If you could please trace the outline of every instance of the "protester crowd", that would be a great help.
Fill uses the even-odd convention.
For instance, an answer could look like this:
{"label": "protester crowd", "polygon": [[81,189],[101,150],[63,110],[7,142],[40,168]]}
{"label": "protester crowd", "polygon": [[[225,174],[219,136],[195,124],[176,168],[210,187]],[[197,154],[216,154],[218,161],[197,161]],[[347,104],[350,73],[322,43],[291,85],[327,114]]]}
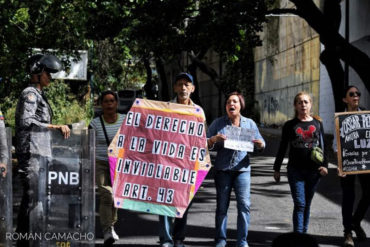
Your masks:
{"label": "protester crowd", "polygon": [[[287,169],[287,175],[294,207],[292,214],[293,231],[295,234],[281,237],[274,242],[273,246],[288,246],[289,237],[306,240],[309,224],[311,203],[320,180],[328,174],[328,161],[327,156],[329,143],[324,143],[324,130],[320,117],[311,115],[313,102],[309,92],[299,92],[292,101],[293,118],[285,123],[282,129],[281,141],[273,168],[273,179],[279,184],[281,175],[280,170],[286,153],[289,149]],[[247,247],[251,200],[250,196],[251,176],[250,152],[225,148],[224,143],[227,138],[226,129],[233,126],[254,131],[253,143],[256,149],[263,150],[266,144],[255,122],[241,114],[245,108],[244,96],[235,90],[225,97],[225,115],[214,120],[207,129],[207,144],[209,149],[218,152],[213,167],[217,201],[215,220],[215,247],[227,247],[227,222],[231,193],[234,189],[237,205],[237,247]],[[50,83],[52,74],[62,69],[61,61],[53,55],[38,54],[31,57],[27,64],[27,71],[30,75],[30,85],[24,89],[19,98],[15,118],[16,153],[23,189],[23,195],[18,217],[17,232],[24,233],[29,231],[29,218],[34,208],[38,206],[37,191],[32,191],[29,183],[37,183],[38,176],[30,167],[30,159],[34,157],[35,147],[43,146],[36,155],[40,159],[50,159],[51,147],[47,145],[48,129],[58,129],[65,139],[70,137],[70,128],[66,125],[52,125],[53,112],[43,91]],[[113,227],[117,221],[117,210],[114,206],[107,148],[124,121],[125,115],[117,113],[118,100],[115,92],[107,90],[100,95],[100,102],[103,111],[102,115],[92,120],[89,126],[96,131],[96,182],[100,202],[99,209],[100,223],[103,233],[105,246],[112,246],[119,238]],[[366,239],[366,233],[360,225],[370,204],[370,174],[346,175],[338,172],[343,196],[342,207],[342,215],[344,231],[344,247],[355,247],[352,234],[354,231],[359,241]],[[181,219],[167,216],[159,216],[158,230],[160,247],[185,247],[187,217],[191,202]],[[173,88],[176,96],[172,102],[185,105],[196,106],[190,98],[195,89],[193,78],[189,73],[183,72],[175,76]],[[343,98],[347,111],[360,111],[359,102],[361,94],[356,86],[349,86],[345,91]],[[0,160],[1,176],[6,176],[7,154],[5,140],[4,118],[0,110]],[[360,201],[354,211],[355,191],[355,179],[359,179],[362,190]],[[32,140],[40,140],[40,144],[30,140],[31,131],[36,130],[40,137]],[[18,241],[16,246],[28,246],[28,241]],[[313,240],[310,246],[318,246]],[[336,151],[336,140],[333,149]],[[307,243],[311,241],[303,240]]]}

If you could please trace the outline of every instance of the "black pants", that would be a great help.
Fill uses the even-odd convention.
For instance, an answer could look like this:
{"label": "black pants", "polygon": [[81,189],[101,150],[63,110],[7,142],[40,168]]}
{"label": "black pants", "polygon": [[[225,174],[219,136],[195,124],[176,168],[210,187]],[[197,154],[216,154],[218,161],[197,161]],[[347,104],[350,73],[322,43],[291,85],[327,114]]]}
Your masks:
{"label": "black pants", "polygon": [[[43,174],[46,174],[46,168],[50,158],[40,156],[31,158],[29,154],[18,154],[19,174],[21,181],[23,189],[23,193],[18,215],[16,232],[25,236],[31,232],[30,227],[33,223],[32,232],[39,233],[45,230],[38,227],[43,227],[42,221],[41,223],[38,218],[34,220],[36,222],[31,222],[30,215],[33,211],[36,216],[37,210],[33,210],[39,205],[40,201],[42,204],[41,208],[45,209],[45,205],[44,201],[46,198],[46,188],[39,188],[41,184],[41,186],[45,187],[40,181],[40,169],[39,168],[43,167]],[[27,239],[22,239],[17,241],[17,246],[23,247],[32,246],[38,246],[37,242],[33,242]]]}
{"label": "black pants", "polygon": [[[352,229],[352,225],[359,225],[364,217],[370,205],[370,174],[360,174],[356,175],[348,175],[344,178],[340,178],[340,180],[342,191],[342,215],[344,230],[344,232],[350,232]],[[359,202],[356,209],[353,214],[354,203],[355,201],[355,181],[356,177],[358,178],[361,186],[362,194]]]}

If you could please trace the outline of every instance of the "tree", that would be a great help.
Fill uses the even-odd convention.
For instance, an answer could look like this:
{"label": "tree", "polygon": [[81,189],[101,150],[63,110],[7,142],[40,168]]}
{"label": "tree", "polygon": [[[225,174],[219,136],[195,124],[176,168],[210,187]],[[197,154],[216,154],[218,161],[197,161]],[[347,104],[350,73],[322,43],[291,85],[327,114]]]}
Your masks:
{"label": "tree", "polygon": [[[190,55],[192,66],[199,68],[202,72],[206,74],[214,81],[217,88],[224,93],[236,88],[245,89],[253,85],[253,61],[252,48],[261,44],[258,32],[262,30],[262,24],[265,20],[266,5],[264,1],[233,1],[231,4],[229,1],[220,0],[216,1],[202,1],[199,6],[199,15],[189,21],[189,30],[188,35],[190,38],[186,48]],[[220,54],[221,62],[226,65],[223,75],[217,73],[217,71],[202,61],[209,50],[213,50]],[[248,99],[253,99],[252,95],[246,95]],[[248,91],[253,94],[253,89]],[[243,90],[244,94],[248,90]]]}
{"label": "tree", "polygon": [[[163,100],[167,100],[168,92],[164,66],[171,64],[178,64],[178,70],[190,71],[195,79],[196,89],[199,90],[196,73],[198,69],[207,74],[220,90],[227,90],[223,85],[225,81],[236,86],[251,76],[235,77],[228,77],[232,73],[227,73],[221,78],[217,71],[204,62],[205,55],[211,50],[216,51],[227,65],[226,70],[246,65],[245,61],[249,61],[247,68],[252,66],[253,62],[244,56],[247,54],[251,55],[250,50],[261,43],[257,32],[262,30],[262,24],[265,20],[265,1],[246,1],[240,0],[231,2],[226,0],[207,0],[201,1],[175,0],[158,1],[134,1],[131,14],[132,25],[129,34],[131,42],[130,49],[134,54],[150,64],[148,61],[154,61],[161,80]],[[180,60],[185,52],[192,61],[187,67],[181,67]],[[149,91],[152,87],[151,80],[147,80],[145,88]],[[200,102],[198,91],[194,93],[196,103]],[[148,66],[148,78],[150,78],[150,70]],[[239,72],[246,68],[239,67]]]}
{"label": "tree", "polygon": [[[115,89],[127,86],[129,79],[142,80],[142,74],[146,75],[145,87],[148,98],[153,98],[154,78],[159,78],[162,86],[162,100],[169,100],[167,66],[176,67],[180,71],[191,71],[197,84],[196,72],[199,69],[208,75],[220,91],[226,91],[225,82],[236,86],[252,83],[251,74],[253,70],[245,70],[245,67],[252,68],[251,49],[260,42],[257,32],[261,30],[266,8],[263,0],[248,1],[242,0],[231,1],[223,0],[134,0],[129,1],[111,0],[102,1],[92,0],[39,0],[35,1],[5,0],[0,3],[0,61],[2,65],[0,69],[2,96],[12,94],[17,95],[22,88],[26,77],[23,66],[33,48],[52,49],[58,54],[78,56],[77,49],[89,49],[90,56],[89,73],[94,75],[97,92],[108,87]],[[226,69],[222,76],[203,61],[208,51],[215,51],[219,54]],[[189,55],[190,64],[183,65],[180,61],[185,53]],[[242,76],[234,75],[237,70]],[[199,97],[195,101],[200,102]]]}
{"label": "tree", "polygon": [[154,99],[154,94],[153,90],[154,86],[153,77],[153,67],[155,67],[161,81],[162,89],[162,100],[169,100],[168,84],[165,72],[165,66],[175,61],[183,50],[184,34],[184,21],[189,14],[193,12],[195,1],[179,0],[156,0],[152,1],[132,1],[130,16],[130,27],[123,30],[119,37],[128,41],[124,44],[129,47],[132,56],[140,58],[147,72],[147,78],[145,86],[146,95],[150,99]]}
{"label": "tree", "polygon": [[52,49],[59,54],[67,54],[76,55],[78,50],[84,48],[86,45],[84,37],[85,31],[84,5],[82,0],[68,1],[55,0],[53,1],[46,0],[30,1],[12,1],[6,0],[0,2],[0,60],[1,94],[2,98],[12,94],[17,96],[24,87],[24,81],[26,81],[26,77],[24,65],[33,48],[39,48],[42,50]]}
{"label": "tree", "polygon": [[141,86],[145,69],[143,63],[138,63],[136,58],[131,55],[130,47],[128,45],[131,41],[128,36],[128,32],[131,28],[132,23],[131,10],[133,3],[129,1],[109,0],[111,1],[87,1],[85,11],[87,16],[86,21],[88,29],[85,37],[89,40],[91,57],[89,61],[89,70],[93,77],[94,92],[98,93],[106,89],[117,90],[125,88],[136,88]]}
{"label": "tree", "polygon": [[[130,63],[134,66],[126,66],[132,57],[125,43],[128,40],[115,38],[129,26],[128,20],[130,3],[125,4],[117,0],[104,1],[86,0],[65,1],[61,0],[11,1],[7,0],[0,2],[0,84],[1,99],[8,95],[15,100],[28,81],[24,66],[29,56],[34,52],[32,48],[40,48],[43,53],[52,51],[59,55],[68,55],[78,58],[78,50],[88,50],[91,55],[89,61],[89,75],[94,74],[95,81],[94,85],[98,92],[109,87],[113,89],[123,88],[127,84],[131,86],[133,81],[137,81],[144,68],[136,63]],[[68,63],[64,60],[66,69],[68,70]]]}
{"label": "tree", "polygon": [[293,13],[305,19],[310,26],[319,34],[321,43],[325,46],[325,50],[321,53],[320,60],[326,66],[331,82],[334,95],[335,105],[335,111],[343,111],[342,99],[344,92],[344,70],[340,60],[346,63],[355,70],[363,82],[368,91],[370,91],[370,58],[363,52],[346,41],[344,37],[340,35],[338,31],[341,18],[340,13],[340,0],[325,0],[323,13],[312,0],[289,0],[296,5],[296,9],[274,9],[269,12],[276,14],[287,13]]}
{"label": "tree", "polygon": [[[85,1],[81,0],[68,1],[56,0],[39,0],[35,1],[5,0],[0,2],[0,95],[1,107],[6,117],[7,125],[14,126],[14,117],[15,105],[20,92],[25,87],[29,80],[26,74],[25,67],[26,61],[33,52],[33,48],[39,48],[43,52],[47,51],[62,55],[60,54],[78,56],[78,50],[86,47],[85,37],[86,29],[84,11],[84,7]],[[55,117],[54,121],[64,121],[64,123],[69,123],[78,119],[87,118],[89,111],[78,102],[68,97],[59,99],[58,102],[65,102],[53,106],[55,112],[61,113],[68,108],[68,119],[60,114]],[[50,92],[57,88],[60,84],[54,83]],[[65,64],[68,69],[68,63]],[[64,94],[68,93],[66,89]],[[62,90],[66,88],[61,87]]]}

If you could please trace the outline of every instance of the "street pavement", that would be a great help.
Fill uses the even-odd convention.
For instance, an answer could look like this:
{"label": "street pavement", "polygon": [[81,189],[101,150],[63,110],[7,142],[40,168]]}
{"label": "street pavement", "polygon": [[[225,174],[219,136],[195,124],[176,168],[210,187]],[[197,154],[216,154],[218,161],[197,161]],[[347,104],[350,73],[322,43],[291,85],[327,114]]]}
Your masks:
{"label": "street pavement", "polygon": [[[260,129],[268,145],[262,153],[253,154],[251,159],[252,167],[251,190],[251,218],[248,239],[250,247],[270,246],[274,238],[283,233],[292,231],[292,217],[293,205],[287,180],[285,166],[282,170],[282,178],[280,183],[276,184],[273,180],[273,172],[272,167],[280,139],[279,135],[280,131],[273,129]],[[322,178],[312,203],[309,233],[313,235],[322,247],[341,246],[343,239],[343,231],[341,223],[341,193],[335,165],[330,164],[328,176]],[[195,197],[189,212],[187,234],[185,241],[186,247],[201,247],[214,246],[214,221],[216,206],[216,192],[213,180],[213,171],[212,168]],[[120,239],[113,246],[137,247],[148,246],[159,246],[158,229],[158,216],[154,215],[123,210],[119,210],[119,219],[116,225],[116,232],[120,235]],[[235,246],[237,213],[235,197],[233,192],[228,214],[229,218],[228,227],[228,246]],[[13,184],[14,192],[14,228],[16,225],[16,217],[21,195],[20,191],[19,180],[15,179]],[[103,239],[99,223],[99,216],[96,209],[96,246],[103,246]],[[362,226],[370,237],[370,209]],[[370,247],[370,240],[360,243],[356,242],[356,247]]]}
{"label": "street pavement", "polygon": [[[252,172],[251,197],[252,204],[251,209],[251,219],[248,237],[249,246],[270,246],[274,238],[280,234],[292,231],[292,222],[291,217],[293,209],[293,204],[286,176],[282,176],[282,180],[278,185],[273,180],[272,165],[275,157],[263,156],[252,157]],[[330,165],[330,174],[321,181],[312,203],[309,233],[313,235],[322,247],[341,246],[343,240],[342,233],[340,200],[341,196],[338,180],[336,176],[336,167]],[[188,232],[185,242],[188,247],[195,246],[214,246],[213,238],[214,234],[214,221],[216,205],[216,195],[211,171],[197,195],[188,215]],[[119,210],[119,221],[116,225],[116,231],[120,235],[120,239],[114,246],[158,246],[158,216],[121,210]],[[235,246],[237,213],[235,197],[233,194],[228,213],[229,218],[228,227],[228,246]],[[365,220],[362,225],[366,232],[370,235],[369,211]],[[360,247],[370,247],[370,239],[365,242],[355,244]],[[97,246],[103,242],[97,228]]]}
{"label": "street pavement", "polygon": [[[280,183],[276,184],[273,179],[273,172],[272,167],[279,142],[278,135],[273,131],[262,131],[268,146],[264,152],[256,154],[251,158],[252,168],[251,191],[251,217],[248,240],[250,247],[271,246],[273,239],[283,233],[292,231],[292,217],[293,205],[287,180],[285,166],[282,170],[282,178]],[[343,239],[343,230],[341,222],[341,193],[335,165],[330,164],[328,176],[322,178],[317,191],[312,202],[309,232],[318,242],[321,247],[341,246]],[[214,221],[216,206],[216,192],[213,180],[213,171],[212,168],[194,199],[194,202],[189,212],[187,234],[185,241],[186,247],[214,246]],[[119,210],[119,220],[116,225],[116,232],[120,235],[120,240],[116,242],[114,246],[130,246],[134,247],[149,246],[159,246],[158,237],[158,216],[123,210]],[[235,246],[237,213],[235,197],[233,193],[228,214],[228,246]],[[361,224],[370,237],[370,212],[368,212],[365,221]],[[99,226],[99,222],[97,217],[97,246],[102,246],[103,241]],[[370,247],[370,240],[360,243],[356,241],[356,247]]]}

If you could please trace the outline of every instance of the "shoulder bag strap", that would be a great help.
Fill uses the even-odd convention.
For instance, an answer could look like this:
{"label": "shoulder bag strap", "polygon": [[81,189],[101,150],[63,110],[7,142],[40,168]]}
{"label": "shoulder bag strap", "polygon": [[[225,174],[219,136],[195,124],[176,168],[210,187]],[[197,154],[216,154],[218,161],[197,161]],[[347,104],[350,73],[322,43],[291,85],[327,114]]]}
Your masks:
{"label": "shoulder bag strap", "polygon": [[324,151],[324,146],[323,137],[322,133],[320,133],[320,137],[322,149],[323,153]]}
{"label": "shoulder bag strap", "polygon": [[110,142],[108,137],[107,134],[104,122],[102,118],[102,116],[99,116],[101,123],[102,127],[105,137],[107,145],[108,147],[110,144]]}
{"label": "shoulder bag strap", "polygon": [[322,123],[323,122],[319,121],[320,129],[320,137],[321,147],[324,154],[324,146],[323,135],[322,130],[323,126],[322,128]]}

